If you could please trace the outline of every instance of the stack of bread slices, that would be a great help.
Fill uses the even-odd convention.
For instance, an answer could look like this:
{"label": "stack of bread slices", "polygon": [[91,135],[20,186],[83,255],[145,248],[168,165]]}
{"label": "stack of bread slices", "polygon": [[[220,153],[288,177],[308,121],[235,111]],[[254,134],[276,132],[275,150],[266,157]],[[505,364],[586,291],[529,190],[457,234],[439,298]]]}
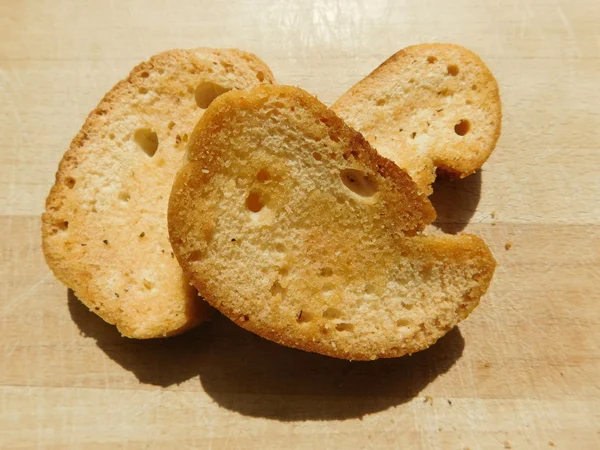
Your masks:
{"label": "stack of bread slices", "polygon": [[103,98],[90,115],[62,159],[42,217],[43,250],[50,269],[92,311],[118,328],[123,336],[142,339],[176,335],[207,320],[213,307],[247,330],[284,345],[344,359],[363,360],[400,356],[426,349],[471,313],[487,290],[496,264],[485,242],[472,235],[425,235],[422,230],[436,219],[429,197],[436,174],[461,178],[477,171],[493,151],[500,132],[501,106],[497,82],[480,58],[460,46],[445,44],[421,44],[399,51],[329,107],[298,87],[278,86],[268,66],[254,55],[237,50],[194,49],[164,52],[137,66]]}

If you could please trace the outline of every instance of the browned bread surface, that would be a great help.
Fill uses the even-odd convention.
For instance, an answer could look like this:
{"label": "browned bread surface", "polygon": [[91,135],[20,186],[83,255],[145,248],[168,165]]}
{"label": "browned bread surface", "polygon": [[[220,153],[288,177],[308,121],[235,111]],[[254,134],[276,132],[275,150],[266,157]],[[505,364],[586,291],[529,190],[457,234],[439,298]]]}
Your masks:
{"label": "browned bread surface", "polygon": [[405,355],[429,347],[473,310],[488,287],[496,263],[483,241],[471,235],[431,237],[418,233],[436,217],[431,204],[405,172],[379,154],[356,132],[319,101],[300,89],[282,86],[262,86],[249,91],[225,93],[209,107],[190,138],[187,161],[176,177],[169,203],[169,233],[173,249],[183,269],[207,301],[245,329],[282,344],[341,358],[362,360]]}
{"label": "browned bread surface", "polygon": [[48,264],[58,279],[74,290],[78,298],[107,322],[115,324],[123,335],[134,338],[152,338],[176,334],[204,320],[209,309],[184,276],[173,254],[167,235],[167,204],[174,177],[184,158],[187,138],[212,99],[229,89],[246,89],[261,83],[274,83],[270,69],[253,54],[234,50],[193,49],[168,51],[155,56],[135,68],[126,79],[118,83],[91,113],[60,163],[55,183],[50,192],[42,219],[43,250]]}
{"label": "browned bread surface", "polygon": [[350,125],[362,133],[373,146],[384,156],[391,159],[408,172],[425,194],[432,194],[431,185],[435,179],[437,169],[452,176],[463,178],[478,170],[491,154],[499,137],[501,128],[501,104],[497,82],[484,62],[474,53],[460,46],[449,44],[420,44],[403,49],[391,57],[337,100],[331,108]]}

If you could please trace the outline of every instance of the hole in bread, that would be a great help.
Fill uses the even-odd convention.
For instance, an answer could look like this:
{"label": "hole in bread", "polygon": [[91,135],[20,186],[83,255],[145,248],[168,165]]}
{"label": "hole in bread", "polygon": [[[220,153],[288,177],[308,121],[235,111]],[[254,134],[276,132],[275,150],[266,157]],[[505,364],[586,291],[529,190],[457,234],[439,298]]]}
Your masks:
{"label": "hole in bread", "polygon": [[191,252],[190,252],[188,256],[188,260],[191,262],[195,262],[201,260],[202,256],[202,252],[199,250],[195,250]]}
{"label": "hole in bread", "polygon": [[340,323],[336,325],[336,330],[341,332],[342,331],[353,331],[354,329],[354,325],[349,323]]}
{"label": "hole in bread", "polygon": [[70,189],[73,189],[76,183],[76,180],[72,177],[67,177],[65,181],[66,186]]}
{"label": "hole in bread", "polygon": [[320,161],[322,160],[322,156],[321,154],[317,152],[313,152],[313,154],[312,155],[315,160]]}
{"label": "hole in bread", "polygon": [[410,303],[402,302],[401,303],[403,308],[408,309],[406,310],[410,310],[412,309],[414,305]]}
{"label": "hole in bread", "polygon": [[356,169],[345,169],[341,171],[341,177],[342,181],[347,188],[356,194],[363,197],[370,197],[376,194],[378,190],[377,182],[372,175]]}
{"label": "hole in bread", "polygon": [[116,139],[115,138],[115,134],[114,133],[110,133],[109,135],[109,139],[112,140]]}
{"label": "hole in bread", "polygon": [[309,322],[313,320],[314,316],[313,314],[307,311],[303,310],[301,310],[298,315],[296,320],[300,323],[305,323]]}
{"label": "hole in bread", "polygon": [[134,134],[134,140],[139,147],[149,156],[152,157],[157,150],[158,146],[158,138],[156,132],[154,132],[149,128],[141,128],[136,130]]}
{"label": "hole in bread", "polygon": [[470,120],[462,119],[454,126],[454,130],[456,134],[460,136],[464,136],[469,133],[471,126],[471,125],[469,121]]}
{"label": "hole in bread", "polygon": [[471,89],[475,91],[476,89],[477,91],[477,85],[475,84],[474,83],[471,87]]}
{"label": "hole in bread", "polygon": [[378,99],[376,103],[376,106],[381,106],[385,105],[386,101],[385,99]]}
{"label": "hole in bread", "polygon": [[328,292],[334,290],[335,286],[333,283],[325,283],[322,288],[323,293],[324,292]]}
{"label": "hole in bread", "polygon": [[472,100],[468,99],[465,101],[466,106],[467,105],[471,105],[473,103]]}
{"label": "hole in bread", "polygon": [[410,139],[415,139],[416,137],[416,132],[412,132],[410,136],[412,138]]}
{"label": "hole in bread", "polygon": [[273,297],[274,296],[281,295],[282,297],[285,295],[286,289],[280,284],[278,280],[276,280],[270,289],[270,291]]}
{"label": "hole in bread", "polygon": [[58,229],[62,231],[66,231],[67,230],[69,226],[69,222],[67,221],[62,221],[57,224]]}
{"label": "hole in bread", "polygon": [[329,277],[333,275],[333,270],[329,267],[325,267],[320,270],[319,275],[325,277]]}
{"label": "hole in bread", "polygon": [[216,98],[222,94],[230,90],[230,89],[224,87],[209,81],[200,83],[196,88],[195,93],[195,98],[197,106],[201,108],[206,109],[212,102]]}
{"label": "hole in bread", "polygon": [[285,245],[282,243],[279,243],[275,244],[275,250],[282,253],[283,252],[285,252]]}
{"label": "hole in bread", "polygon": [[264,207],[264,200],[260,192],[256,191],[252,191],[246,199],[246,206],[249,211],[257,213]]}
{"label": "hole in bread", "polygon": [[120,191],[118,195],[118,199],[123,202],[128,202],[130,199],[130,193],[126,191]]}
{"label": "hole in bread", "polygon": [[138,90],[138,91],[140,94],[144,94],[148,93],[148,89],[145,87],[140,87]]}
{"label": "hole in bread", "polygon": [[405,319],[400,319],[396,321],[396,325],[399,327],[405,327],[409,326],[411,322],[409,320]]}
{"label": "hole in bread", "polygon": [[258,181],[263,182],[267,181],[271,179],[271,177],[269,173],[266,169],[263,168],[257,173],[256,178]]}
{"label": "hole in bread", "polygon": [[164,167],[166,163],[166,162],[164,158],[159,159],[156,163],[157,167]]}
{"label": "hole in bread", "polygon": [[451,64],[452,65],[448,65],[447,70],[448,70],[448,74],[452,76],[457,76],[459,72],[459,69],[457,65]]}
{"label": "hole in bread", "polygon": [[433,265],[429,264],[425,264],[421,269],[421,276],[424,282],[426,282],[430,280],[432,273],[433,269]]}
{"label": "hole in bread", "polygon": [[258,71],[256,75],[256,79],[257,78],[259,82],[263,82],[265,78],[264,75],[265,74],[261,71]]}
{"label": "hole in bread", "polygon": [[430,64],[434,64],[433,63],[437,62],[437,58],[434,56],[430,56],[427,58],[427,62]]}
{"label": "hole in bread", "polygon": [[345,160],[348,160],[351,156],[355,158],[359,157],[358,156],[358,152],[354,150],[346,152],[342,155]]}
{"label": "hole in bread", "polygon": [[411,84],[415,83],[415,79],[414,78],[410,78],[408,82]]}
{"label": "hole in bread", "polygon": [[143,280],[143,285],[147,290],[151,290],[154,286],[154,283],[146,279]]}
{"label": "hole in bread", "polygon": [[329,135],[330,139],[334,142],[339,142],[340,140],[339,136],[332,132],[330,132]]}
{"label": "hole in bread", "polygon": [[327,319],[336,319],[341,317],[342,313],[339,309],[330,307],[330,308],[325,309],[323,313],[322,314],[323,317]]}
{"label": "hole in bread", "polygon": [[171,121],[170,121],[168,125],[168,129],[171,130],[172,130],[175,125],[175,122]]}
{"label": "hole in bread", "polygon": [[144,70],[141,74],[141,77],[144,78],[148,78],[149,76],[149,72],[145,71]]}
{"label": "hole in bread", "polygon": [[370,294],[376,293],[375,292],[375,286],[371,284],[367,284],[365,287],[365,293]]}

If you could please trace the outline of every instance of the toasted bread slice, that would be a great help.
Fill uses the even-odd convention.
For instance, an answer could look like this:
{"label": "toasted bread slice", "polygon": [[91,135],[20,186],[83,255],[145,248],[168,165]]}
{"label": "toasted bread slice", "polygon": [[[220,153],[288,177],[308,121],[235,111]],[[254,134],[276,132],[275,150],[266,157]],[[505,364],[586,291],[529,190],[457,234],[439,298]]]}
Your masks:
{"label": "toasted bread slice", "polygon": [[177,176],[171,194],[168,213],[170,241],[182,268],[206,300],[242,327],[280,344],[341,358],[361,360],[400,356],[429,347],[473,310],[488,287],[496,263],[482,239],[470,235],[429,237],[418,233],[436,217],[432,206],[407,174],[390,161],[378,155],[365,139],[315,98],[298,88],[263,86],[244,92],[230,92],[218,98],[202,117],[190,139],[188,159]]}
{"label": "toasted bread slice", "polygon": [[422,44],[406,48],[395,54],[338,99],[331,108],[351,126],[361,132],[378,152],[393,161],[408,172],[424,193],[430,195],[437,170],[455,177],[463,178],[473,173],[482,166],[494,149],[501,130],[501,104],[497,82],[484,62],[474,53],[460,46],[448,44]]}
{"label": "toasted bread slice", "polygon": [[106,321],[115,325],[124,336],[135,338],[152,338],[176,334],[202,321],[209,310],[184,276],[172,252],[167,233],[167,204],[174,177],[183,160],[188,136],[212,99],[227,90],[248,88],[263,83],[273,83],[273,77],[268,67],[254,55],[236,50],[195,49],[169,51],[153,57],[135,68],[126,80],[119,82],[91,113],[60,163],[55,183],[47,199],[42,228],[43,249],[48,264],[58,279],[72,289],[81,301]]}

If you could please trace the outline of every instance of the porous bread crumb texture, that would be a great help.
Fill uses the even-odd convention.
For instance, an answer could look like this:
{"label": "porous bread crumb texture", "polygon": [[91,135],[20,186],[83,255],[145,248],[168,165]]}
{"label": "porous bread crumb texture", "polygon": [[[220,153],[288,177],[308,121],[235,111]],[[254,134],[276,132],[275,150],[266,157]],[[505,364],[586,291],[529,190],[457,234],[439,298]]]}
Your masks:
{"label": "porous bread crumb texture", "polygon": [[78,298],[103,319],[115,325],[124,336],[135,338],[152,338],[177,334],[206,319],[209,308],[197,295],[180,269],[168,240],[166,215],[168,199],[174,177],[183,160],[189,135],[206,108],[215,97],[229,90],[250,88],[261,83],[273,83],[274,79],[268,67],[254,55],[236,50],[193,49],[169,51],[155,56],[135,68],[126,79],[118,83],[91,113],[60,163],[55,183],[50,192],[42,219],[43,250],[48,264],[58,279],[73,290]]}
{"label": "porous bread crumb texture", "polygon": [[432,194],[432,184],[438,171],[453,177],[463,178],[473,173],[483,165],[492,152],[500,135],[502,115],[498,84],[485,63],[474,53],[460,46],[449,44],[420,44],[403,49],[391,57],[337,100],[331,108],[350,125],[362,133],[380,154],[392,160],[409,173],[425,194]]}
{"label": "porous bread crumb texture", "polygon": [[232,92],[219,97],[200,120],[190,140],[188,160],[176,177],[169,203],[169,235],[181,267],[208,302],[243,327],[266,338],[285,345],[345,359],[366,360],[410,354],[430,346],[473,310],[488,287],[496,263],[484,242],[471,235],[427,237],[418,232],[436,217],[431,205],[407,174],[379,154],[358,134],[318,100],[298,88],[264,86],[248,92]]}

